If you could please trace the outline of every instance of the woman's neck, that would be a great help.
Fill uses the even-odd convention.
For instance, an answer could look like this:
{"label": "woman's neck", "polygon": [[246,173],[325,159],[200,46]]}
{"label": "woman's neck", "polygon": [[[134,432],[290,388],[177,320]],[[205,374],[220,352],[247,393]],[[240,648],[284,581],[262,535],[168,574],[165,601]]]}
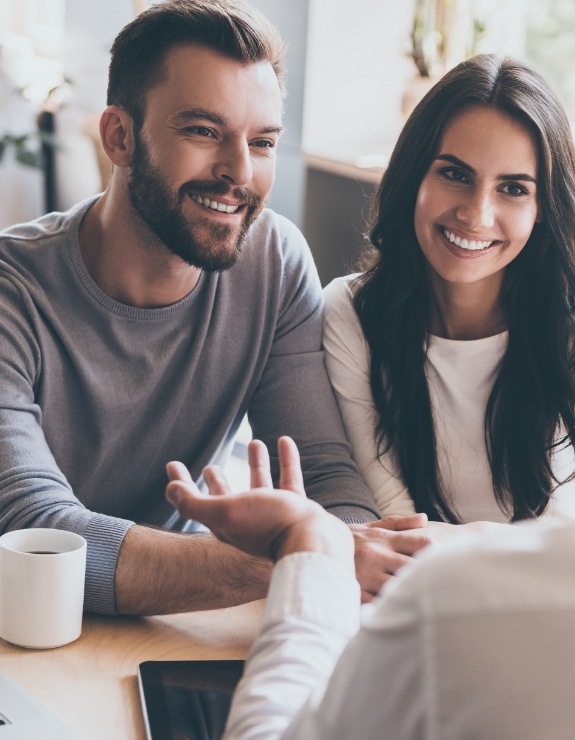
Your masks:
{"label": "woman's neck", "polygon": [[430,324],[431,334],[445,338],[459,340],[474,340],[496,335],[507,329],[501,305],[501,284],[495,286],[493,281],[468,285],[440,284],[432,280],[432,299],[430,309]]}

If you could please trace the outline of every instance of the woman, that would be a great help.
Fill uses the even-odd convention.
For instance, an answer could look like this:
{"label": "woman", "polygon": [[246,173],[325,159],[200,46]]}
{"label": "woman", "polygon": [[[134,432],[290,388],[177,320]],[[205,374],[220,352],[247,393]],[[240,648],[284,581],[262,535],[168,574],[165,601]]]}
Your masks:
{"label": "woman", "polygon": [[383,514],[423,511],[433,520],[456,524],[481,520],[503,522],[540,516],[545,512],[575,505],[573,446],[575,442],[575,324],[573,314],[575,294],[575,158],[570,127],[563,108],[543,79],[522,62],[484,54],[462,63],[446,75],[416,107],[401,133],[378,191],[370,234],[376,260],[362,275],[336,279],[327,289],[324,341],[327,366],[356,459]]}

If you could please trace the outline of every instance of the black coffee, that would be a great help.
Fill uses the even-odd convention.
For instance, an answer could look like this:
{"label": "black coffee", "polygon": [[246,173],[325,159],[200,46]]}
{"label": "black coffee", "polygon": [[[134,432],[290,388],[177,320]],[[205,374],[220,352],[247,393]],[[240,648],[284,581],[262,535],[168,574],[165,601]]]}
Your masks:
{"label": "black coffee", "polygon": [[56,551],[28,551],[30,555],[31,554],[39,554],[43,555],[54,554],[60,554]]}

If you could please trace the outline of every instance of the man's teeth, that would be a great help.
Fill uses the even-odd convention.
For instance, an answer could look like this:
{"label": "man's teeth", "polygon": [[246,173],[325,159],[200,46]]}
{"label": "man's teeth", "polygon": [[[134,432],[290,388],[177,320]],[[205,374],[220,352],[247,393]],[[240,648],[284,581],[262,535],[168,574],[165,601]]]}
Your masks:
{"label": "man's teeth", "polygon": [[233,213],[238,210],[239,206],[227,205],[223,203],[218,203],[217,201],[208,199],[192,193],[191,197],[194,201],[204,206],[220,212]]}
{"label": "man's teeth", "polygon": [[493,244],[493,241],[479,241],[469,240],[462,238],[443,228],[444,235],[450,242],[463,249],[470,250],[479,250],[484,249]]}

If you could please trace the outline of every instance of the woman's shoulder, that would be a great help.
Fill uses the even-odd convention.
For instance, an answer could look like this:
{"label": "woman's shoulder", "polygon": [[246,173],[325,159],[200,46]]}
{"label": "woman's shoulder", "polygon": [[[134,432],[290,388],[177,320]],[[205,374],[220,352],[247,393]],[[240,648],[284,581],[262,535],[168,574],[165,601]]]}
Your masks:
{"label": "woman's shoulder", "polygon": [[353,306],[353,298],[352,287],[353,281],[359,277],[359,273],[338,277],[334,279],[323,289],[325,310],[328,312],[338,311],[339,312],[350,312],[355,313]]}
{"label": "woman's shoulder", "polygon": [[336,347],[347,353],[351,352],[357,356],[366,354],[365,340],[359,319],[354,307],[352,285],[358,274],[336,278],[324,288],[324,310],[323,333],[324,348],[329,352]]}

